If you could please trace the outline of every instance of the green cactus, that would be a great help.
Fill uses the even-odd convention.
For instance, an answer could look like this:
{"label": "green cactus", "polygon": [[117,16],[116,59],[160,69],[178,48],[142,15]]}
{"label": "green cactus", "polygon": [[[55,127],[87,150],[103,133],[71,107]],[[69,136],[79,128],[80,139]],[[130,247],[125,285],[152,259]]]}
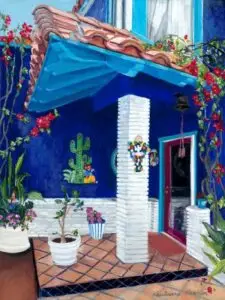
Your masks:
{"label": "green cactus", "polygon": [[63,171],[64,179],[70,183],[74,183],[79,184],[84,183],[84,175],[83,177],[84,164],[91,164],[93,159],[86,154],[83,154],[84,151],[89,151],[90,149],[90,138],[86,137],[84,141],[83,134],[78,132],[77,137],[77,141],[73,140],[70,141],[70,149],[71,153],[75,154],[75,159],[69,159],[68,163],[69,167],[73,170],[67,169]]}

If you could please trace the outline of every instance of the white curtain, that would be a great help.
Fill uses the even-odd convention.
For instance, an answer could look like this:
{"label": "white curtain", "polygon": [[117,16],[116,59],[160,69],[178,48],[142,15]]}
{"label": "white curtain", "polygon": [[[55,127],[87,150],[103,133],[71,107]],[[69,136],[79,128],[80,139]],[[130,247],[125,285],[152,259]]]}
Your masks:
{"label": "white curtain", "polygon": [[193,17],[192,6],[192,0],[148,0],[148,36],[150,40],[156,41],[168,34],[174,34],[182,37],[187,34],[191,40],[192,36],[192,21]]}

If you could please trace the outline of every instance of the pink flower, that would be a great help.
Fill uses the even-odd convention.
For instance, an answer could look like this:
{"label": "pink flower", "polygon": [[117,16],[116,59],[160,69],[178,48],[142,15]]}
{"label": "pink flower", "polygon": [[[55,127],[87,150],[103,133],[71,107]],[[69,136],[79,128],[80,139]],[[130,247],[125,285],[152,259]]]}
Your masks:
{"label": "pink flower", "polygon": [[11,23],[11,18],[8,14],[5,18],[5,25],[8,27]]}
{"label": "pink flower", "polygon": [[0,220],[3,220],[3,216],[1,214],[0,216]]}
{"label": "pink flower", "polygon": [[39,135],[39,129],[36,127],[35,127],[30,131],[30,135],[33,137],[35,137]]}

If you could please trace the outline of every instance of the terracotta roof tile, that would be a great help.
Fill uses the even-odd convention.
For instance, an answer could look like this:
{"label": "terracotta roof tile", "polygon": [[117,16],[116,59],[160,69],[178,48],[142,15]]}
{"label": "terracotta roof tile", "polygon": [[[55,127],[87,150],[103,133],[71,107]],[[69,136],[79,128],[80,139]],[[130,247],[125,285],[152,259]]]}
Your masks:
{"label": "terracotta roof tile", "polygon": [[73,9],[73,13],[68,13],[46,5],[39,5],[33,12],[34,17],[37,28],[33,39],[31,61],[30,78],[28,94],[25,105],[27,107],[42,65],[48,45],[49,36],[51,32],[62,38],[77,40],[84,43],[88,43],[102,48],[147,60],[163,65],[177,69],[185,72],[185,69],[176,65],[176,60],[174,56],[166,52],[158,51],[147,51],[143,46],[143,42],[138,39],[128,31],[123,29],[118,29],[108,24],[103,23],[93,18],[82,16],[76,13],[76,9]]}

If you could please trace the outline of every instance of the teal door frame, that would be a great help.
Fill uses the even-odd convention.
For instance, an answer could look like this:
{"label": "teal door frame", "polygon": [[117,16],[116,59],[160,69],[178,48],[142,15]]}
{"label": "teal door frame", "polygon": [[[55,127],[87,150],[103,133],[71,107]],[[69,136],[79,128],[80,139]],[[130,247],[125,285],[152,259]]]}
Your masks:
{"label": "teal door frame", "polygon": [[191,194],[191,205],[196,205],[197,182],[197,136],[198,132],[196,131],[192,131],[194,132],[188,132],[183,134],[179,134],[170,136],[163,137],[158,139],[159,143],[159,189],[158,222],[158,232],[160,233],[164,231],[165,225],[164,223],[165,205],[164,191],[165,187],[165,178],[164,174],[165,166],[164,155],[165,143],[171,141],[182,138],[191,138]]}

